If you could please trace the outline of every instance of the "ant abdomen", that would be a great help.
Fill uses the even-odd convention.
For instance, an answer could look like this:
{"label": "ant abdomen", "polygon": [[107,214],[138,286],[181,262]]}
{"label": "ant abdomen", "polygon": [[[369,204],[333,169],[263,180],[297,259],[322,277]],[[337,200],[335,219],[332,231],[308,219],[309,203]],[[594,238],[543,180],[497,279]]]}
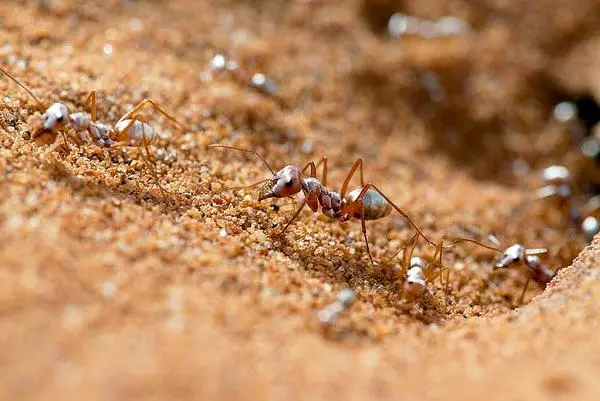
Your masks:
{"label": "ant abdomen", "polygon": [[128,143],[133,146],[142,146],[144,143],[144,136],[147,143],[152,144],[157,138],[152,127],[148,124],[138,120],[125,119],[118,122],[115,126],[116,142]]}
{"label": "ant abdomen", "polygon": [[[372,189],[368,189],[362,199],[363,208],[356,208],[353,214],[354,218],[360,219],[364,216],[364,220],[376,220],[388,216],[391,212],[391,206],[380,193]],[[356,188],[348,193],[345,199],[349,202],[355,201],[362,191],[362,188]]]}

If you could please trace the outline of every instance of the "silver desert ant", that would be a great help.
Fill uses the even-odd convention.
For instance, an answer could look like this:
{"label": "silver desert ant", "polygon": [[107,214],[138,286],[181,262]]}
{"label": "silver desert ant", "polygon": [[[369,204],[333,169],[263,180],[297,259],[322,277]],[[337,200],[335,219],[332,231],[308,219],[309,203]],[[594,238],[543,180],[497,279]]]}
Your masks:
{"label": "silver desert ant", "polygon": [[354,291],[349,288],[345,288],[337,294],[335,301],[329,304],[318,312],[317,316],[319,321],[323,326],[327,326],[332,324],[338,319],[340,315],[344,312],[355,302],[356,296]]}
{"label": "silver desert ant", "polygon": [[445,286],[447,291],[449,284],[449,269],[444,268],[442,264],[442,257],[444,246],[442,241],[438,242],[432,261],[428,262],[424,259],[418,256],[413,256],[416,245],[417,236],[414,236],[404,250],[401,266],[400,278],[404,280],[402,287],[402,291],[404,298],[411,302],[419,300],[423,297],[427,288],[427,283],[432,282],[438,277],[440,277],[440,283],[443,284],[443,271],[447,270],[446,281]]}
{"label": "silver desert ant", "polygon": [[520,305],[522,303],[531,278],[544,288],[556,274],[542,264],[539,256],[548,252],[547,248],[526,248],[520,244],[515,244],[505,249],[499,248],[500,244],[494,235],[490,235],[489,239],[494,245],[487,244],[472,238],[460,237],[450,238],[446,237],[438,243],[432,260],[428,262],[420,257],[413,257],[413,253],[416,246],[416,235],[404,249],[403,257],[401,263],[400,277],[403,281],[403,294],[410,301],[421,299],[425,292],[427,284],[439,277],[442,285],[443,272],[447,271],[445,285],[447,290],[450,278],[450,270],[443,265],[443,251],[454,247],[460,243],[471,243],[501,254],[500,258],[495,262],[494,268],[499,269],[513,267],[523,267],[527,269],[528,276],[520,297]]}
{"label": "silver desert ant", "polygon": [[[170,121],[185,131],[186,127],[179,122],[150,99],[145,99],[128,112],[123,115],[112,127],[101,123],[97,122],[96,94],[93,90],[85,101],[91,106],[91,117],[86,113],[81,112],[71,113],[68,107],[62,103],[54,103],[46,109],[41,118],[42,127],[31,135],[34,140],[46,134],[53,134],[62,133],[66,145],[67,140],[62,129],[70,126],[78,133],[80,141],[85,142],[93,141],[100,148],[123,147],[143,147],[147,156],[140,153],[143,159],[149,167],[154,178],[163,195],[168,191],[162,187],[155,170],[149,145],[155,142],[159,137],[150,125],[143,121],[140,112],[143,108],[149,105],[159,112]],[[10,78],[16,84],[27,92],[36,102],[43,111],[45,106],[29,89],[4,69],[0,66],[0,71]]]}
{"label": "silver desert ant", "polygon": [[504,249],[500,248],[500,241],[493,235],[489,235],[488,238],[494,245],[489,245],[473,239],[460,238],[459,240],[470,242],[494,251],[501,254],[494,265],[494,269],[504,269],[512,267],[521,268],[525,268],[527,272],[527,278],[518,303],[522,304],[528,285],[532,278],[535,281],[543,288],[550,282],[556,274],[541,263],[540,256],[548,253],[548,249],[544,248],[527,248],[520,244],[514,244]]}
{"label": "silver desert ant", "polygon": [[[432,282],[439,277],[440,284],[444,286],[446,293],[448,291],[450,280],[450,269],[443,264],[443,252],[447,249],[453,248],[458,244],[464,242],[472,243],[487,249],[498,251],[496,247],[491,246],[470,238],[462,237],[455,237],[451,238],[446,236],[436,244],[435,251],[431,260],[427,261],[423,258],[418,256],[413,256],[417,244],[416,242],[417,236],[415,235],[403,249],[403,254],[400,266],[399,277],[403,282],[403,295],[407,300],[412,302],[421,299],[425,293],[428,283]],[[390,260],[396,256],[400,251],[398,251]]]}
{"label": "silver desert ant", "polygon": [[514,244],[503,251],[500,259],[496,262],[494,267],[498,269],[507,268],[511,266],[525,268],[527,269],[528,273],[527,279],[521,294],[519,304],[522,304],[528,286],[531,279],[537,282],[540,286],[545,287],[551,280],[554,277],[555,273],[542,264],[539,255],[545,254],[549,251],[545,248],[526,248],[520,244]]}
{"label": "silver desert ant", "polygon": [[[342,222],[346,222],[353,218],[360,219],[362,231],[366,244],[367,251],[370,261],[374,264],[368,241],[366,229],[366,221],[379,219],[388,216],[393,208],[431,245],[437,245],[423,233],[406,212],[396,205],[380,190],[372,183],[365,184],[363,174],[363,162],[360,158],[356,160],[346,176],[340,193],[327,189],[327,157],[323,157],[317,165],[312,160],[302,168],[296,165],[286,165],[276,173],[262,156],[254,151],[227,145],[214,144],[211,148],[222,148],[236,150],[254,155],[260,159],[270,171],[273,177],[262,180],[246,187],[253,187],[264,183],[259,193],[258,201],[270,198],[292,197],[302,192],[304,197],[294,214],[278,236],[282,236],[307,204],[314,213],[321,209],[322,213],[331,218]],[[359,171],[361,187],[348,191],[349,183],[358,169]],[[323,164],[322,177],[320,181],[317,177],[317,166]],[[310,175],[304,175],[309,168]]]}
{"label": "silver desert ant", "polygon": [[581,229],[587,240],[591,240],[600,230],[600,224],[596,216],[600,206],[600,198],[596,197],[592,197],[582,205],[576,205],[572,181],[571,172],[566,167],[558,165],[553,165],[544,169],[542,173],[542,178],[546,185],[539,189],[534,199],[546,199],[553,198],[558,200],[563,208],[569,208],[568,213],[571,220],[580,225]]}

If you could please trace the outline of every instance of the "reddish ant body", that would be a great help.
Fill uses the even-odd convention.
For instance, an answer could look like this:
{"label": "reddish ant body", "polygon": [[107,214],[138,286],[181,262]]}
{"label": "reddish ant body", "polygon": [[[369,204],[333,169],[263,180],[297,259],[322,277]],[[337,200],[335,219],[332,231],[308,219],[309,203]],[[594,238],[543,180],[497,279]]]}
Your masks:
{"label": "reddish ant body", "polygon": [[[360,219],[362,231],[366,244],[369,259],[374,263],[368,241],[366,229],[366,221],[379,219],[388,216],[394,208],[428,243],[435,246],[436,244],[423,233],[406,212],[396,205],[380,190],[372,183],[364,183],[362,159],[356,160],[347,175],[342,186],[341,192],[330,191],[327,187],[327,158],[323,158],[317,165],[311,160],[303,169],[296,165],[287,165],[276,173],[261,155],[254,151],[226,145],[210,145],[214,148],[222,148],[235,150],[252,154],[258,157],[272,173],[273,177],[262,180],[247,187],[252,187],[264,183],[258,198],[259,201],[270,198],[292,197],[302,192],[304,197],[293,216],[283,229],[279,235],[282,236],[306,205],[315,213],[320,209],[322,213],[331,218],[341,222],[346,222],[353,218]],[[361,187],[348,191],[349,183],[358,169],[359,171]],[[320,181],[317,177],[317,167],[323,163],[322,177]],[[304,173],[310,168],[310,174],[306,177]]]}

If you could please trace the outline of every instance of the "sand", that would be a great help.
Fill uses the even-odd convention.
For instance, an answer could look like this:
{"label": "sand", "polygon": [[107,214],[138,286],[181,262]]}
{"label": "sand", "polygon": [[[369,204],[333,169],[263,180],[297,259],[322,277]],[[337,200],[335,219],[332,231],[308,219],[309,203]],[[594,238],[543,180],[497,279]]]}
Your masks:
{"label": "sand", "polygon": [[[137,148],[105,149],[72,140],[65,146],[61,136],[31,140],[42,113],[37,103],[4,76],[0,81],[0,308],[0,394],[3,399],[311,399],[497,400],[597,399],[600,347],[593,341],[600,322],[599,241],[589,243],[553,201],[527,202],[541,184],[540,169],[556,162],[571,167],[584,199],[598,172],[580,157],[576,144],[587,128],[581,120],[558,121],[552,114],[557,102],[597,96],[599,2],[550,0],[489,2],[439,1],[256,1],[95,2],[55,1],[43,2],[5,1],[0,4],[0,64],[32,90],[45,106],[61,100],[73,111],[85,111],[88,91],[98,91],[98,120],[111,124],[142,99],[149,97],[187,127],[183,131],[149,108],[142,115],[162,137],[152,146],[157,177],[168,193],[163,194]],[[281,239],[277,234],[292,215],[297,199],[257,201],[258,189],[229,190],[270,176],[259,160],[237,152],[208,148],[215,142],[257,150],[276,168],[329,157],[328,186],[338,191],[354,160],[364,160],[366,181],[376,184],[437,241],[445,235],[497,236],[505,247],[516,242],[550,250],[543,261],[559,273],[545,289],[532,282],[521,306],[518,302],[527,274],[521,270],[494,271],[495,253],[465,244],[445,251],[443,263],[451,272],[449,286],[432,280],[422,301],[411,303],[403,299],[399,257],[384,263],[412,237],[412,231],[398,214],[368,224],[369,240],[377,265],[370,264],[358,221],[342,224],[305,210]],[[385,27],[391,14],[400,11],[432,22],[447,14],[459,17],[471,28],[469,34],[431,39],[414,36],[388,38]],[[318,322],[317,313],[347,287],[354,289],[358,300],[326,330]],[[235,73],[209,70],[209,61],[220,52],[241,65]],[[263,73],[277,85],[277,93],[266,93],[246,84],[253,73]],[[421,243],[415,253],[431,260],[434,249]]]}

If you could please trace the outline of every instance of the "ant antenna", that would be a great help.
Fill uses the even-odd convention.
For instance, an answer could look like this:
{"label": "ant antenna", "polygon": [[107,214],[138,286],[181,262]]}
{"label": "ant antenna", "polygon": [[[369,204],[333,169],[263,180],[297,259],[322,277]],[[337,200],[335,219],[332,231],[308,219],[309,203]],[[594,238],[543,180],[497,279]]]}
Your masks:
{"label": "ant antenna", "polygon": [[209,146],[209,147],[214,148],[222,148],[235,150],[243,152],[252,154],[259,158],[262,161],[272,174],[274,177],[276,174],[265,159],[258,153],[255,151],[245,149],[228,145],[214,144]]}
{"label": "ant antenna", "polygon": [[[445,248],[452,248],[458,244],[464,242],[472,243],[484,248],[501,253],[503,250],[493,245],[486,244],[480,241],[471,238],[461,237],[447,237],[449,244]],[[495,238],[493,236],[489,238]],[[537,254],[539,253],[534,253]]]}
{"label": "ant antenna", "polygon": [[25,86],[21,83],[14,77],[4,69],[5,68],[0,67],[0,71],[6,75],[8,77],[16,84],[24,90],[37,102],[38,106],[42,109],[44,108],[43,103]]}

